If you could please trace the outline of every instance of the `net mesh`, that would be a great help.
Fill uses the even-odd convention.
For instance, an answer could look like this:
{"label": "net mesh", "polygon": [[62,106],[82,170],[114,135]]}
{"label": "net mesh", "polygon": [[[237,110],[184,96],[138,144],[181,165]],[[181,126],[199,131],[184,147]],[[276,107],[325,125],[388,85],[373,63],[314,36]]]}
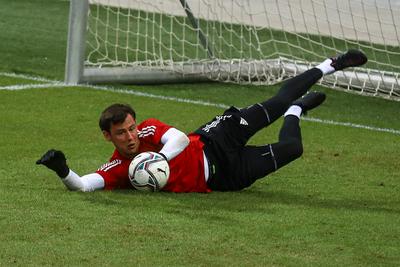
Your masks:
{"label": "net mesh", "polygon": [[164,69],[188,75],[198,73],[214,80],[234,82],[248,82],[262,84],[269,84],[277,82],[297,74],[325,59],[349,48],[357,48],[362,50],[368,55],[369,61],[365,66],[324,78],[321,83],[337,88],[396,99],[400,98],[399,72],[400,68],[400,0],[388,0],[304,0],[300,1],[288,0],[152,0],[90,0],[90,7],[88,17],[86,57],[85,64],[86,68],[136,67],[152,69]]}

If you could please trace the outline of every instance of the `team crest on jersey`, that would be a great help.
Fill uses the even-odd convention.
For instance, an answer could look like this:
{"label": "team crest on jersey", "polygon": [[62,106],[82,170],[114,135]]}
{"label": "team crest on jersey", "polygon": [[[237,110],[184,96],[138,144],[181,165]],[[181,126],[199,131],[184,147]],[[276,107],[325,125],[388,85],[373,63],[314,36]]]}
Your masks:
{"label": "team crest on jersey", "polygon": [[106,172],[112,168],[117,166],[121,164],[122,162],[121,160],[117,159],[116,159],[112,161],[104,164],[98,169],[98,171],[102,171]]}
{"label": "team crest on jersey", "polygon": [[139,138],[145,138],[143,137],[154,135],[156,130],[156,126],[152,125],[153,126],[149,126],[142,128],[139,132],[138,130],[138,134]]}

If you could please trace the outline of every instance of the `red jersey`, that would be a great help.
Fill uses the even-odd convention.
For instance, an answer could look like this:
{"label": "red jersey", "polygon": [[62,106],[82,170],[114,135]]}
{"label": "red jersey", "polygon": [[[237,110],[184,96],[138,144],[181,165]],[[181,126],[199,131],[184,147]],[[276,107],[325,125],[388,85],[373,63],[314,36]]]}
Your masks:
{"label": "red jersey", "polygon": [[[190,141],[188,146],[179,154],[174,158],[169,161],[170,175],[167,183],[162,190],[174,192],[210,192],[205,181],[203,149],[204,144],[200,140],[200,136],[195,134],[188,135]],[[130,182],[128,175],[129,166],[132,159],[123,157],[116,149],[108,163],[101,166],[97,171],[104,179],[106,190],[119,189],[132,189],[133,187]],[[138,134],[140,142],[139,153],[148,151],[159,152],[163,146],[161,142],[161,138],[166,131],[172,127],[155,119],[148,119],[138,125]]]}

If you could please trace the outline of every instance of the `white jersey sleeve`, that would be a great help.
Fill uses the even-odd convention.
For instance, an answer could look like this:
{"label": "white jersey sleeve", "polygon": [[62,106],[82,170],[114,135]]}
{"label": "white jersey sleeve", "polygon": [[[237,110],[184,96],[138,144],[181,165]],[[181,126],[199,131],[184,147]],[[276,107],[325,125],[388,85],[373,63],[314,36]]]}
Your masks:
{"label": "white jersey sleeve", "polygon": [[168,161],[172,159],[178,155],[187,147],[189,143],[189,139],[186,134],[181,131],[176,129],[177,128],[170,128],[163,134],[161,138],[161,142],[163,145],[162,149],[158,152],[166,156],[166,157]]}
{"label": "white jersey sleeve", "polygon": [[62,181],[69,190],[76,191],[88,192],[97,190],[102,189],[104,188],[105,184],[103,177],[99,174],[97,173],[93,173],[85,175],[81,177],[77,174],[71,170],[70,170],[68,176],[60,180],[62,180]]}

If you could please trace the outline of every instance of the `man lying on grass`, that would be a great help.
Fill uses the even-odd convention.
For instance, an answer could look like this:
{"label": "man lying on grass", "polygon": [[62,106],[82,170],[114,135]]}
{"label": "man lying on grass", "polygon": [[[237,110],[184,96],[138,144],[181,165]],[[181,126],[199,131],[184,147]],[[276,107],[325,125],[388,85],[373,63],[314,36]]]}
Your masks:
{"label": "man lying on grass", "polygon": [[[231,107],[208,123],[203,125],[191,134],[187,135],[175,128],[156,119],[149,119],[137,124],[135,111],[128,105],[114,104],[106,108],[101,114],[99,124],[105,139],[113,143],[115,150],[109,161],[93,173],[81,176],[72,171],[67,165],[65,155],[60,151],[52,149],[45,153],[36,163],[42,164],[55,171],[69,190],[91,191],[102,189],[134,189],[128,176],[128,168],[133,158],[141,152],[151,151],[160,153],[168,162],[170,169],[170,176],[162,191],[181,192],[235,191],[248,187],[258,179],[264,177],[300,157],[303,153],[302,140],[299,121],[301,115],[318,106],[325,100],[325,94],[321,92],[307,92],[322,76],[349,67],[359,66],[367,62],[367,57],[359,50],[350,50],[343,54],[327,59],[317,66],[285,82],[276,95],[265,101],[240,109]],[[283,115],[285,120],[279,134],[279,142],[270,144],[257,146],[246,145],[249,139],[258,131],[274,122]]]}

